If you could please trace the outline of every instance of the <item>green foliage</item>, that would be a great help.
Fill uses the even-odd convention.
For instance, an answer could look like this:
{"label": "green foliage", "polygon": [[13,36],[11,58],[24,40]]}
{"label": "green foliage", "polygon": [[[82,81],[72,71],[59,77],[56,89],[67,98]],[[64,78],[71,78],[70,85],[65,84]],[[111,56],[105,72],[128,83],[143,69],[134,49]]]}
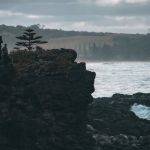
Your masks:
{"label": "green foliage", "polygon": [[30,28],[26,29],[22,36],[15,37],[20,40],[20,41],[15,44],[20,47],[25,47],[29,50],[32,50],[34,45],[39,44],[43,44],[48,42],[44,41],[41,40],[42,36],[36,36],[36,34],[33,29]]}
{"label": "green foliage", "polygon": [[23,50],[21,50],[17,49],[19,50],[10,52],[10,56],[13,60],[14,65],[15,64],[22,65],[28,63],[30,63],[35,60],[35,56],[36,57],[33,51]]}
{"label": "green foliage", "polygon": [[51,60],[53,60],[50,58],[54,55],[52,55],[53,51],[51,50],[45,50],[40,47],[37,46],[35,51],[29,51],[26,49],[22,50],[18,49],[14,51],[10,52],[10,56],[12,59],[14,64],[21,65],[33,63],[35,61],[37,61],[41,59],[46,61]]}

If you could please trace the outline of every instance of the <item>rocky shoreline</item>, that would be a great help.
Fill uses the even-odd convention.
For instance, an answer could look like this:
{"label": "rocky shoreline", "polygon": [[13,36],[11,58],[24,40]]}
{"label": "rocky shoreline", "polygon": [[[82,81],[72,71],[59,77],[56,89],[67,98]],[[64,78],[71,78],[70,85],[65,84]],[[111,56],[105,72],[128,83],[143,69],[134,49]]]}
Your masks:
{"label": "rocky shoreline", "polygon": [[146,94],[138,93],[137,94],[129,95],[116,94],[114,95],[110,98],[99,98],[95,99],[93,103],[89,105],[89,114],[90,122],[88,127],[89,131],[93,136],[96,141],[96,150],[102,149],[103,150],[148,150],[150,147],[150,121],[138,118],[131,110],[131,106],[135,103],[139,104],[143,104],[147,106],[150,106],[150,94]]}

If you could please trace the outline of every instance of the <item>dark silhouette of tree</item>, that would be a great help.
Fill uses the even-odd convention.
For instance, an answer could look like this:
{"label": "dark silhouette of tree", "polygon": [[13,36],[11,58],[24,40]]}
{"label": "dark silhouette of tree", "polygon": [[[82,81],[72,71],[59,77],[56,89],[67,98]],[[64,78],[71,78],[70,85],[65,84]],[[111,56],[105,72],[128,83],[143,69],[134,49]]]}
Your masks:
{"label": "dark silhouette of tree", "polygon": [[11,61],[9,57],[8,52],[7,44],[4,44],[4,48],[3,46],[2,51],[1,57],[3,64],[7,64],[6,65],[11,63]]}
{"label": "dark silhouette of tree", "polygon": [[38,44],[42,44],[47,43],[47,41],[43,41],[41,40],[42,36],[36,36],[36,34],[33,29],[29,28],[27,29],[26,29],[23,35],[18,37],[15,37],[20,40],[21,40],[21,42],[17,42],[16,45],[21,47],[25,47],[29,50],[32,50],[34,45]]}
{"label": "dark silhouette of tree", "polygon": [[3,44],[2,36],[0,36],[0,58],[1,60],[2,50],[2,42]]}

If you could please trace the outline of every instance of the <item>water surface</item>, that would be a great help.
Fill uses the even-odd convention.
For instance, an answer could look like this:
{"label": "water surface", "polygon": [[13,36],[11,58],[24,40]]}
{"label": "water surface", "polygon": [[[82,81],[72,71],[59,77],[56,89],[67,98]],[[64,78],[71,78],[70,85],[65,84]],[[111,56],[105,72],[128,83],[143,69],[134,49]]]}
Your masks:
{"label": "water surface", "polygon": [[150,107],[147,107],[147,106],[135,103],[131,108],[131,111],[135,113],[136,116],[143,119],[150,120]]}
{"label": "water surface", "polygon": [[114,93],[131,94],[139,92],[150,93],[150,62],[106,62],[101,62],[99,63],[87,63],[87,68],[88,70],[96,72],[95,87],[95,91],[93,94],[94,97],[109,97],[113,95]]}

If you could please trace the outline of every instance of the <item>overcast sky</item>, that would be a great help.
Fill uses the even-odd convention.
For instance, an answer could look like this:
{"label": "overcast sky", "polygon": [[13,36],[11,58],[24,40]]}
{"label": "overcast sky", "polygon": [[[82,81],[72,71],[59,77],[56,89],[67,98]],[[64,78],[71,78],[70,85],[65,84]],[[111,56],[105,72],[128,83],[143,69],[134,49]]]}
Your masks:
{"label": "overcast sky", "polygon": [[150,26],[150,0],[0,0],[0,24],[15,25],[22,25],[26,26],[34,24],[38,24],[45,25],[46,28],[58,29],[69,30],[88,31],[105,32],[138,33],[147,33]]}

